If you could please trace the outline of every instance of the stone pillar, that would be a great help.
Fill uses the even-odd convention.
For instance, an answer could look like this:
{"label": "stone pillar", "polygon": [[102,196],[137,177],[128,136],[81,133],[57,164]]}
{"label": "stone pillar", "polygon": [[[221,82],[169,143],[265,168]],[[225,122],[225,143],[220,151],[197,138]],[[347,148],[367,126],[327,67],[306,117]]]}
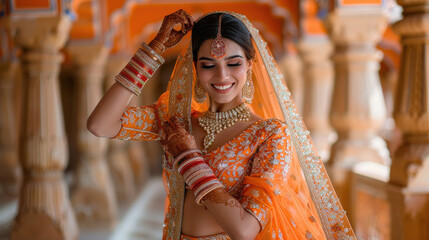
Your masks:
{"label": "stone pillar", "polygon": [[67,163],[67,142],[64,128],[58,81],[59,68],[63,57],[59,50],[64,45],[69,33],[71,20],[66,15],[53,18],[27,19],[11,19],[10,26],[17,46],[22,48],[21,58],[23,73],[23,108],[19,146],[21,164],[24,174],[24,178],[19,198],[19,208],[11,234],[11,240],[28,239],[42,240],[53,239],[60,239],[69,240],[78,238],[78,230],[75,218],[69,199],[67,186],[64,180],[63,171]]}
{"label": "stone pillar", "polygon": [[328,170],[332,181],[346,211],[351,212],[350,203],[350,185],[351,169],[357,162],[368,161],[389,164],[389,154],[385,142],[376,134],[384,122],[386,111],[378,71],[382,53],[376,49],[376,44],[381,38],[387,23],[387,19],[381,9],[365,9],[360,10],[354,9],[338,9],[332,12],[328,19],[328,29],[330,37],[335,46],[333,58],[335,73],[335,79],[330,114],[330,120],[331,124],[338,134],[338,139],[332,147]]}
{"label": "stone pillar", "polygon": [[22,174],[18,157],[18,124],[16,124],[15,113],[15,109],[22,107],[14,102],[13,94],[14,92],[14,83],[16,80],[17,62],[11,60],[8,62],[0,62],[0,112],[2,113],[0,116],[0,196],[9,197],[17,197],[22,179]]}
{"label": "stone pillar", "polygon": [[331,145],[335,140],[336,136],[329,123],[329,111],[331,103],[332,89],[334,80],[333,71],[333,67],[330,58],[332,51],[332,45],[327,37],[306,37],[301,40],[298,46],[299,53],[303,61],[303,74],[305,81],[303,111],[303,117],[314,142],[317,150],[324,162],[328,161],[330,155]]}
{"label": "stone pillar", "polygon": [[107,140],[95,136],[87,130],[87,118],[102,97],[102,83],[104,72],[105,63],[108,55],[108,49],[100,44],[71,44],[68,48],[73,63],[73,67],[75,74],[75,83],[74,102],[76,109],[74,116],[75,132],[73,139],[77,158],[77,165],[75,171],[75,175],[72,194],[72,203],[79,221],[82,226],[111,227],[115,224],[117,208],[113,185],[110,173],[106,163]]}
{"label": "stone pillar", "polygon": [[395,31],[401,36],[402,52],[397,91],[395,96],[394,117],[397,127],[403,131],[403,141],[393,156],[390,174],[390,185],[396,186],[399,190],[391,194],[392,210],[395,214],[395,221],[397,225],[393,230],[394,239],[429,239],[429,233],[428,229],[429,223],[429,63],[429,0],[400,0],[396,2],[403,7],[403,19],[393,26]]}
{"label": "stone pillar", "polygon": [[[116,197],[119,202],[123,203],[127,203],[131,201],[135,195],[135,184],[134,177],[135,173],[131,164],[130,158],[128,154],[128,148],[131,142],[119,140],[109,140],[108,164],[112,175],[113,180],[116,193]],[[113,86],[115,77],[128,62],[130,60],[123,58],[119,58],[110,57],[107,62],[106,67],[106,82],[105,80],[106,91],[112,84]]]}
{"label": "stone pillar", "polygon": [[284,74],[286,83],[291,92],[294,101],[296,105],[299,112],[303,113],[304,91],[304,81],[302,73],[302,64],[301,60],[295,52],[291,52],[286,55],[282,59],[279,64],[279,67],[282,73]]}

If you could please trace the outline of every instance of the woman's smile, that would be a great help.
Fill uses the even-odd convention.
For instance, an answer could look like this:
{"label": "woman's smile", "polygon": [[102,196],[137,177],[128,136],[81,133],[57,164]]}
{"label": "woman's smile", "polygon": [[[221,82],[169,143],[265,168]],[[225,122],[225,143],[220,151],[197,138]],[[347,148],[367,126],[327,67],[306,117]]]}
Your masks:
{"label": "woman's smile", "polygon": [[218,93],[225,94],[223,93],[228,93],[232,88],[235,84],[236,83],[225,83],[223,84],[211,84],[211,85],[216,92]]}

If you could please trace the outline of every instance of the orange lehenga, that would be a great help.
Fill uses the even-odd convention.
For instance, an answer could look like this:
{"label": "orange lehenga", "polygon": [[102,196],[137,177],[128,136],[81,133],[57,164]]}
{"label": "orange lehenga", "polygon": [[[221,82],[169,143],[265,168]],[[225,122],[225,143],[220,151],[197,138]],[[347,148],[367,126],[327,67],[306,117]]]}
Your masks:
{"label": "orange lehenga", "polygon": [[[262,230],[256,239],[325,239],[318,215],[313,203],[298,162],[294,153],[288,128],[282,121],[272,117],[271,119],[257,121],[235,138],[216,149],[204,155],[204,159],[211,168],[230,194],[239,200],[247,211],[256,217],[262,226]],[[127,140],[154,140],[158,139],[157,133],[160,126],[159,114],[165,113],[165,95],[163,95],[156,105],[141,107],[128,107],[122,117],[123,126],[116,138]],[[183,203],[184,186],[178,186],[175,177],[180,177],[176,174],[171,175],[173,171],[170,165],[171,160],[167,154],[163,161],[163,174],[169,201],[167,208],[164,233],[168,235],[170,226],[174,223],[175,227],[179,227],[180,220],[171,223],[171,218],[177,215]],[[223,239],[221,236],[206,239]],[[184,237],[181,239],[193,239],[190,237]]]}
{"label": "orange lehenga", "polygon": [[[215,150],[207,153],[203,157],[230,194],[240,201],[243,207],[257,218],[262,228],[256,238],[265,240],[274,239],[318,239],[356,239],[345,214],[328,178],[322,162],[316,152],[308,132],[298,113],[276,64],[265,43],[257,31],[245,16],[230,12],[226,12],[241,20],[251,33],[256,52],[256,56],[252,66],[255,89],[255,97],[249,107],[263,119],[256,122],[236,137]],[[207,109],[207,103],[199,104],[194,101],[192,95],[192,87],[196,80],[192,57],[192,49],[190,45],[178,58],[167,90],[154,105],[140,107],[128,107],[122,117],[122,128],[115,138],[126,140],[157,140],[161,124],[171,116],[180,116],[186,120],[187,129],[192,132],[190,121],[192,116]],[[185,183],[183,177],[171,167],[172,157],[166,152],[163,158],[163,177],[165,189],[167,193],[163,234],[163,239],[181,240],[200,239],[230,239],[226,234],[222,234],[198,238],[181,235],[182,214],[185,192]]]}

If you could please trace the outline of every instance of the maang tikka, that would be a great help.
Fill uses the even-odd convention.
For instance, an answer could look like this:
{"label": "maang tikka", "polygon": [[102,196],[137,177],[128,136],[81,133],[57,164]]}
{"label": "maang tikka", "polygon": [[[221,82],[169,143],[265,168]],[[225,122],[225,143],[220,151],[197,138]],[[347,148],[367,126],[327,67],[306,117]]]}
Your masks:
{"label": "maang tikka", "polygon": [[218,31],[217,35],[214,41],[212,42],[211,47],[211,55],[216,58],[220,58],[226,55],[226,46],[224,41],[221,35],[221,23],[223,14],[220,14],[219,18]]}

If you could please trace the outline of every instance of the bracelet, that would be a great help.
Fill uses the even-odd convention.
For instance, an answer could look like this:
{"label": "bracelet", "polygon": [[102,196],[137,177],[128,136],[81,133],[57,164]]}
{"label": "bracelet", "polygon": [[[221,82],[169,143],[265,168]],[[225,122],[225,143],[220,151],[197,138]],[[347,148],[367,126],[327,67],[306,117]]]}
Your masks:
{"label": "bracelet", "polygon": [[[153,50],[145,44],[141,45],[145,45],[148,52],[150,52],[146,53],[141,49],[139,48],[131,59],[129,63],[123,68],[119,74],[115,76],[115,80],[127,89],[136,95],[140,94],[143,87],[148,80],[156,71],[159,67],[164,61],[164,60],[159,54],[155,55]],[[150,53],[153,56],[156,56],[151,58],[148,54]]]}
{"label": "bracelet", "polygon": [[202,200],[205,196],[214,190],[219,189],[217,188],[222,188],[224,187],[218,180],[218,183],[211,185],[204,189],[197,195],[196,200],[197,205],[202,206],[204,205],[204,202]]}
{"label": "bracelet", "polygon": [[153,70],[147,66],[142,63],[138,61],[139,60],[134,58],[136,57],[134,57],[131,59],[133,60],[128,63],[133,67],[139,72],[143,73],[149,78],[154,74]]}
{"label": "bracelet", "polygon": [[[196,201],[197,205],[201,206],[203,197],[212,191],[218,188],[224,188],[223,184],[219,181],[211,168],[205,163],[201,153],[198,149],[193,149],[184,152],[174,159],[175,164],[181,159],[185,158],[177,169],[180,174],[184,177],[186,185],[190,187],[196,197]],[[186,157],[195,152],[199,152],[198,156]]]}
{"label": "bracelet", "polygon": [[[145,42],[141,43],[141,47],[149,54],[152,56],[154,60],[160,62],[158,63],[163,64],[165,61],[163,57],[151,48],[145,43],[143,43]],[[165,50],[165,46],[161,43],[158,41],[154,39],[152,42],[159,47],[160,47],[163,52]]]}
{"label": "bracelet", "polygon": [[141,74],[134,69],[128,65],[124,67],[125,68],[121,70],[125,72],[125,73],[136,81],[140,82],[142,86],[143,85],[144,85],[148,78],[145,76]]}
{"label": "bracelet", "polygon": [[119,83],[124,87],[133,93],[138,96],[139,95],[141,94],[141,88],[137,87],[136,85],[132,83],[128,80],[126,80],[123,76],[119,75],[118,74],[115,78],[115,81]]}
{"label": "bracelet", "polygon": [[161,64],[149,56],[148,55],[148,54],[144,52],[140,49],[136,52],[135,56],[136,56],[142,60],[149,68],[153,69],[157,69]]}
{"label": "bracelet", "polygon": [[173,162],[173,166],[177,166],[176,164],[183,158],[186,156],[187,156],[193,153],[200,153],[201,155],[201,151],[197,149],[191,149],[189,150],[188,150],[184,152],[183,152],[176,157]]}

